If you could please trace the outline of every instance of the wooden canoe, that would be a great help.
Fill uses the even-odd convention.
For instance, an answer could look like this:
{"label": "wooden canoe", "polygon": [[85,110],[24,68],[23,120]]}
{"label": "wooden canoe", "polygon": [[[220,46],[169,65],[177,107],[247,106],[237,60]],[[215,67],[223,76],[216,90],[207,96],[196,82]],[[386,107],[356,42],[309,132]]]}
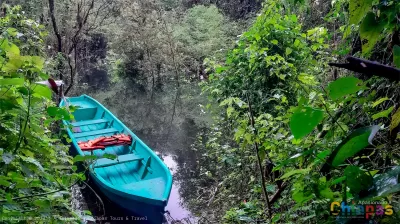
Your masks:
{"label": "wooden canoe", "polygon": [[[74,116],[73,122],[64,120],[63,122],[74,147],[78,155],[90,155],[93,153],[97,158],[90,166],[89,173],[94,182],[104,195],[109,198],[112,202],[133,213],[145,217],[153,223],[161,223],[163,213],[168,201],[172,185],[172,176],[169,170],[159,157],[116,117],[102,105],[92,98],[86,95],[82,95],[78,97],[72,97],[66,98],[67,102],[61,101],[60,106],[72,105],[78,108],[72,113]],[[132,137],[132,145],[107,146],[104,150],[82,151],[77,142],[83,142],[105,136],[110,136],[114,134],[126,134]],[[112,154],[117,156],[117,159],[102,158],[104,154]]]}

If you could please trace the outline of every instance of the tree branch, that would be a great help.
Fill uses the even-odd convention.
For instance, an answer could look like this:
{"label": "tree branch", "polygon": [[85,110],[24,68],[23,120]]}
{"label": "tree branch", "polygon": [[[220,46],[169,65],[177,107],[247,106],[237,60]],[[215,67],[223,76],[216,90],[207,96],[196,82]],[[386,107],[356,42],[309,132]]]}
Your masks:
{"label": "tree branch", "polygon": [[[49,7],[50,15],[53,27],[54,32],[57,38],[58,46],[57,45],[57,50],[58,52],[62,52],[62,39],[60,34],[58,28],[54,12],[54,0],[49,0]],[[60,74],[61,80],[62,78],[62,74]]]}
{"label": "tree branch", "polygon": [[283,183],[281,187],[277,189],[279,190],[273,195],[271,199],[268,200],[270,200],[270,204],[272,204],[276,202],[280,197],[282,193],[288,185],[288,183],[284,182],[286,183]]}
{"label": "tree branch", "polygon": [[[89,8],[83,13],[83,20],[81,20],[81,18],[80,14],[82,10],[83,6],[78,5],[77,17],[77,21],[78,30],[77,30],[72,38],[72,44],[68,51],[68,62],[70,69],[70,83],[65,92],[64,91],[64,96],[67,95],[71,88],[73,87],[74,83],[74,78],[76,71],[76,63],[78,39],[78,37],[81,32],[83,28],[87,23],[90,12],[94,7],[94,0],[90,2]],[[69,55],[73,52],[71,51],[75,51],[74,53],[75,67],[73,68],[71,64],[71,59]]]}
{"label": "tree branch", "polygon": [[[12,200],[17,201],[15,200],[20,200],[28,198],[43,196],[50,194],[51,194],[61,191],[68,189],[77,183],[79,181],[76,181],[76,182],[72,184],[66,188],[56,190],[48,192],[41,193],[32,195],[28,195],[19,197],[12,198]],[[0,200],[0,204],[2,202],[7,202],[7,201],[5,198],[4,200]]]}
{"label": "tree branch", "polygon": [[[57,50],[58,54],[62,54],[62,38],[59,32],[55,16],[54,11],[54,0],[50,0],[48,1],[49,5],[49,10],[52,23],[54,32],[56,36],[57,40]],[[63,64],[60,58],[59,59],[59,55],[57,55],[57,68],[59,75],[59,79],[62,80],[63,80],[63,71],[62,73]],[[59,94],[58,101],[61,102],[61,95],[63,91],[63,86],[60,86],[60,90]]]}
{"label": "tree branch", "polygon": [[[72,38],[72,45],[69,50],[68,53],[69,54],[73,51],[77,44],[77,39],[83,28],[87,22],[90,12],[94,7],[94,0],[92,0],[88,9],[84,14],[83,17],[83,22],[77,21],[78,25],[78,29]],[[80,14],[79,10],[78,13],[77,18],[79,18],[80,17],[79,12]]]}
{"label": "tree branch", "polygon": [[28,123],[30,119],[31,102],[32,94],[31,90],[32,89],[28,88],[28,95],[27,112],[26,119],[24,125],[22,129],[22,126],[20,127],[18,140],[15,148],[13,152],[13,154],[17,154],[16,153],[20,146],[22,142],[23,137],[23,133],[25,133]]}
{"label": "tree branch", "polygon": [[[70,82],[68,87],[64,93],[64,96],[66,96],[72,87],[74,83],[74,80],[75,68],[73,68],[71,63],[71,59],[72,58],[68,57],[68,62],[70,69]],[[76,67],[76,64],[75,65]]]}
{"label": "tree branch", "polygon": [[[263,173],[262,162],[259,153],[259,149],[257,141],[254,142],[256,157],[257,155],[257,163],[258,165],[262,183],[261,182],[263,192],[268,210],[269,217],[271,220],[272,216],[271,203],[270,203],[268,195],[266,188],[265,182],[264,171]],[[248,94],[246,94],[250,118],[251,125],[257,134],[255,127],[255,122],[251,106],[251,103]]]}
{"label": "tree branch", "polygon": [[392,81],[400,81],[400,69],[385,65],[375,62],[350,56],[345,59],[349,62],[347,63],[327,63],[331,66],[337,67],[340,68],[344,68],[351,71],[358,72],[364,74],[368,76],[378,76],[386,78]]}

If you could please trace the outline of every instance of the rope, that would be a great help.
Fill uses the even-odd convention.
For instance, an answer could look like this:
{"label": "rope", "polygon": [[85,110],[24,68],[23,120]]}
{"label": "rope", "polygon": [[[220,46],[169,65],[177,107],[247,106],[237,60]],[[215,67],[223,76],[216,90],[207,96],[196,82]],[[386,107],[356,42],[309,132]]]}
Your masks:
{"label": "rope", "polygon": [[60,92],[61,94],[60,93],[61,97],[65,103],[65,107],[66,105],[68,112],[69,110],[69,103],[67,97],[65,97],[63,91]]}

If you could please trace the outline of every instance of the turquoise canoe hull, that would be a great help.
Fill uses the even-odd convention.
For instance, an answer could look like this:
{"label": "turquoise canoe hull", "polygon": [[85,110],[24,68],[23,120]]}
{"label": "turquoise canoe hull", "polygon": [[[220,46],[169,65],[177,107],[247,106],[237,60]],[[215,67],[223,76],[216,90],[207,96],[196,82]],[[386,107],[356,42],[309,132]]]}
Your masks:
{"label": "turquoise canoe hull", "polygon": [[[94,182],[104,195],[116,204],[135,215],[143,216],[152,223],[161,223],[165,207],[167,205],[171,190],[172,184],[172,176],[170,171],[160,158],[127,127],[108,110],[98,102],[85,94],[78,97],[70,97],[65,101],[61,101],[60,106],[74,106],[77,108],[72,113],[74,117],[73,121],[63,121],[68,134],[72,141],[73,148],[76,150],[76,154],[83,156],[88,155],[95,155],[97,159],[89,161],[89,173]],[[104,136],[110,136],[114,134],[126,134],[132,136],[132,145],[108,146],[104,150],[98,149],[92,152],[81,150],[77,143],[95,139]],[[115,155],[117,159],[104,158],[105,154]]]}

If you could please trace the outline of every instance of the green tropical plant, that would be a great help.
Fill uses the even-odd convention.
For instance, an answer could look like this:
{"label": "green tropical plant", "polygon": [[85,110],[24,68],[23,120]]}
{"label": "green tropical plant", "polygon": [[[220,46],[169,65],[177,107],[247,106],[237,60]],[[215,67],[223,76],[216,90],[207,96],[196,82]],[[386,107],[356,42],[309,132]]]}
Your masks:
{"label": "green tropical plant", "polygon": [[[388,204],[398,204],[390,199],[398,192],[397,181],[389,182],[398,177],[397,139],[393,132],[399,124],[398,112],[394,113],[397,104],[391,101],[399,95],[382,94],[383,89],[389,90],[396,87],[384,79],[375,77],[368,78],[347,74],[340,78],[334,73],[334,81],[329,81],[327,63],[343,54],[343,49],[352,50],[347,39],[356,38],[354,31],[358,31],[361,38],[362,55],[373,58],[380,55],[380,47],[385,44],[393,47],[393,65],[398,63],[398,47],[392,43],[399,36],[398,3],[391,1],[334,1],[331,13],[326,17],[326,21],[343,21],[340,31],[318,27],[303,31],[296,15],[288,15],[286,7],[294,7],[278,0],[265,3],[263,11],[251,28],[244,33],[234,49],[230,51],[224,63],[206,61],[211,74],[208,82],[202,84],[211,101],[218,102],[220,107],[212,108],[217,119],[215,130],[203,137],[196,147],[205,147],[207,158],[218,162],[218,169],[207,165],[201,166],[217,184],[222,181],[219,186],[219,197],[232,197],[234,202],[226,204],[224,220],[228,222],[246,222],[263,219],[272,222],[304,222],[315,221],[334,222],[337,218],[326,208],[334,201],[386,200]],[[237,178],[251,184],[244,192],[238,184],[232,184]],[[394,222],[398,216],[375,217],[383,223]],[[339,45],[335,41],[329,42],[330,37],[343,38]],[[385,132],[392,132],[392,140],[387,139]],[[257,168],[257,163],[263,164]]]}
{"label": "green tropical plant", "polygon": [[35,221],[41,220],[47,223],[54,222],[61,222],[67,215],[79,221],[79,215],[73,211],[70,204],[71,196],[71,186],[86,177],[81,173],[75,173],[77,166],[73,166],[71,158],[68,154],[68,147],[61,142],[59,135],[54,132],[53,126],[60,118],[69,119],[71,115],[66,109],[59,108],[55,113],[50,112],[56,107],[51,100],[52,94],[49,88],[35,82],[50,77],[44,72],[45,60],[42,56],[43,48],[42,39],[44,34],[43,27],[32,20],[28,19],[20,13],[20,7],[7,8],[7,16],[0,18],[0,58],[1,62],[0,75],[0,162],[0,201],[1,207],[0,216],[3,221],[10,222],[31,220]]}

